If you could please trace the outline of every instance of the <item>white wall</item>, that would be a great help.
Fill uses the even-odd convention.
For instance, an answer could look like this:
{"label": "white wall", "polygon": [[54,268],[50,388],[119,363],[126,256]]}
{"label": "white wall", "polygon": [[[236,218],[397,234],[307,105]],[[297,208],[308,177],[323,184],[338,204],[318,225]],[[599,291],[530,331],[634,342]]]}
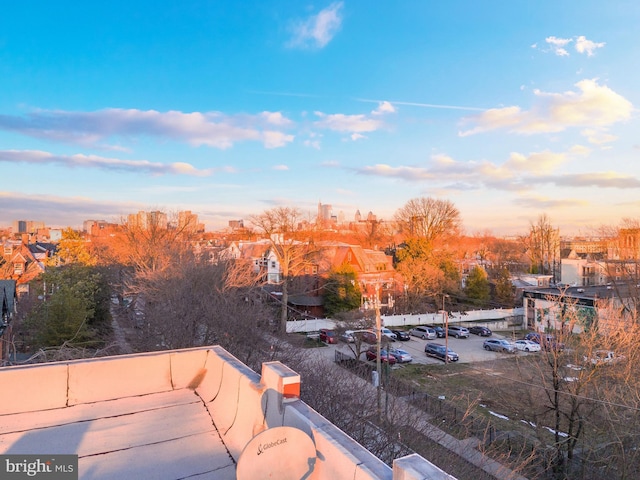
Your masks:
{"label": "white wall", "polygon": [[[505,330],[524,326],[524,308],[505,309],[478,310],[465,312],[449,312],[449,323],[486,323],[490,328],[498,330]],[[428,324],[444,324],[443,313],[430,313],[428,314],[390,315],[382,315],[382,324],[387,327],[404,327]],[[287,333],[316,331],[322,328],[334,329],[339,323],[331,319],[311,319],[287,322]],[[514,325],[517,321],[518,325]]]}

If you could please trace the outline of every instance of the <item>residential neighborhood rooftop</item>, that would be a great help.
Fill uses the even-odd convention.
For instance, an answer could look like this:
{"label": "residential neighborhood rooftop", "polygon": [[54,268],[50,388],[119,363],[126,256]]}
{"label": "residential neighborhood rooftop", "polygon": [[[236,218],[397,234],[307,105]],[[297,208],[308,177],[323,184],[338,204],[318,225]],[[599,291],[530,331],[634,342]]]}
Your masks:
{"label": "residential neighborhood rooftop", "polygon": [[417,454],[395,460],[393,470],[300,400],[300,376],[280,362],[264,362],[260,376],[219,346],[208,347],[0,368],[0,389],[7,394],[0,405],[0,454],[41,455],[78,454],[79,479],[107,479],[256,478],[256,471],[264,478],[363,479],[453,479]]}

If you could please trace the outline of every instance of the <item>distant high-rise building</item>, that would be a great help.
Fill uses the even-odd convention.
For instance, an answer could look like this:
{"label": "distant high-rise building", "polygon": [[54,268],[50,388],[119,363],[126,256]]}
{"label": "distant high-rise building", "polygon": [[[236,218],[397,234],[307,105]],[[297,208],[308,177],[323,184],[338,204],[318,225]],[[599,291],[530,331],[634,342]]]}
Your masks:
{"label": "distant high-rise building", "polygon": [[85,220],[83,223],[83,232],[85,233],[89,233],[89,235],[92,231],[92,229],[95,224],[106,223],[106,221],[104,220]]}
{"label": "distant high-rise building", "polygon": [[156,211],[148,212],[140,211],[136,214],[132,214],[128,215],[128,220],[127,220],[129,227],[144,229],[149,229],[153,227],[162,229],[166,229],[168,226],[168,221],[167,216],[164,212]]}
{"label": "distant high-rise building", "polygon": [[237,229],[243,229],[244,227],[243,220],[241,219],[239,220],[230,220],[228,223],[230,228],[234,230]]}
{"label": "distant high-rise building", "polygon": [[332,206],[328,204],[323,204],[319,202],[318,207],[318,221],[321,222],[330,222],[332,217]]}
{"label": "distant high-rise building", "polygon": [[45,229],[45,223],[40,221],[22,220],[17,220],[13,222],[12,228],[12,232],[15,234],[27,233],[34,234],[36,233],[38,229]]}
{"label": "distant high-rise building", "polygon": [[186,232],[195,233],[198,231],[198,215],[194,214],[190,211],[182,211],[178,213],[178,229]]}

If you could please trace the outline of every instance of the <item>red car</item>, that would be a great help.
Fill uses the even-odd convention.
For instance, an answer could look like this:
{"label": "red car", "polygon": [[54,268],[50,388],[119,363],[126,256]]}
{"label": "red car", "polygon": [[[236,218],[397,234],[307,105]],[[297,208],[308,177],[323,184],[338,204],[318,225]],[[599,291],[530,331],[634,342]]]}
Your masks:
{"label": "red car", "polygon": [[[394,364],[398,361],[394,356],[389,354],[387,350],[381,349],[380,354],[380,358],[381,362],[388,362],[389,366]],[[366,351],[366,359],[369,361],[376,360],[377,356],[377,350],[375,347],[371,347],[370,349]]]}
{"label": "red car", "polygon": [[319,336],[320,340],[328,344],[333,344],[337,343],[338,339],[337,335],[336,334],[333,330],[327,329],[320,329],[319,332]]}

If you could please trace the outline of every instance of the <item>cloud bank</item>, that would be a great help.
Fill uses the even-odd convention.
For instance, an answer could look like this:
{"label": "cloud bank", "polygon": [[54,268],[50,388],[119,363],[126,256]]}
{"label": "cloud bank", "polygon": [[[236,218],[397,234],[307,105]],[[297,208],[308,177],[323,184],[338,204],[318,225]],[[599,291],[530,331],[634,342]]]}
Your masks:
{"label": "cloud bank", "polygon": [[618,122],[630,119],[633,111],[633,104],[606,86],[599,85],[596,80],[585,79],[575,84],[578,90],[559,93],[549,93],[534,89],[535,101],[531,110],[525,111],[518,106],[490,109],[480,114],[463,119],[463,124],[474,124],[474,127],[460,132],[461,137],[489,131],[502,129],[512,133],[529,134],[559,132],[571,127],[605,127]]}
{"label": "cloud bank", "polygon": [[74,155],[56,155],[48,152],[36,150],[0,150],[0,162],[35,164],[54,164],[67,167],[75,167],[96,168],[113,171],[121,171],[159,175],[168,175],[209,176],[214,173],[215,169],[208,169],[200,170],[188,163],[178,162],[166,164],[141,160],[124,160],[91,155],[78,154]]}
{"label": "cloud bank", "polygon": [[228,116],[218,112],[202,113],[198,112],[186,113],[178,111],[159,112],[154,110],[120,109],[111,108],[92,112],[49,111],[41,110],[22,116],[0,115],[0,129],[11,131],[37,138],[87,146],[93,146],[106,139],[115,137],[128,138],[139,136],[146,136],[185,142],[193,146],[207,146],[220,149],[231,148],[236,142],[249,141],[262,142],[265,148],[276,148],[284,146],[293,141],[294,136],[280,131],[293,123],[279,112],[263,112],[255,116],[245,115]]}

